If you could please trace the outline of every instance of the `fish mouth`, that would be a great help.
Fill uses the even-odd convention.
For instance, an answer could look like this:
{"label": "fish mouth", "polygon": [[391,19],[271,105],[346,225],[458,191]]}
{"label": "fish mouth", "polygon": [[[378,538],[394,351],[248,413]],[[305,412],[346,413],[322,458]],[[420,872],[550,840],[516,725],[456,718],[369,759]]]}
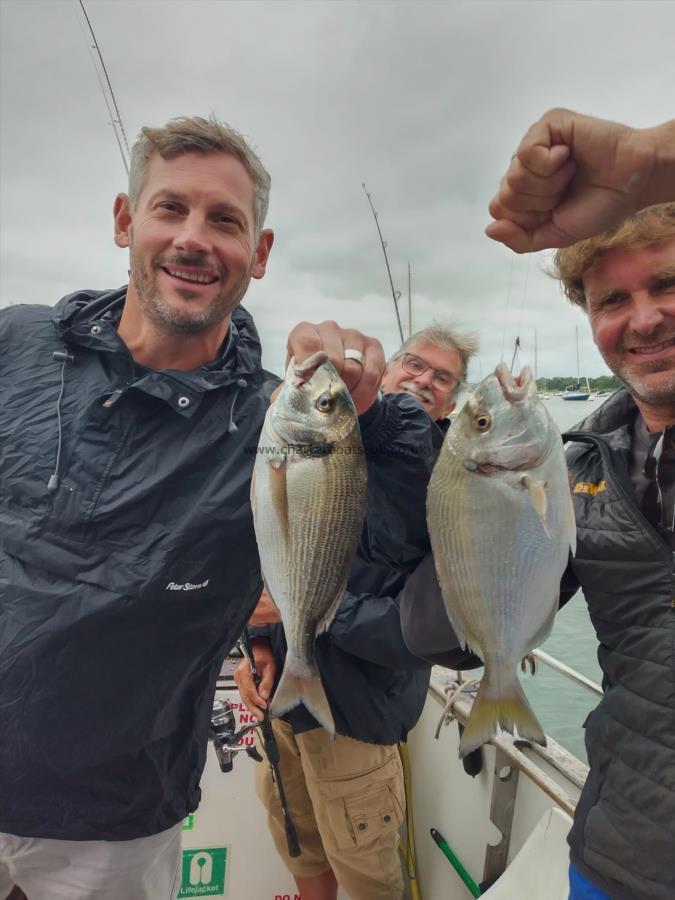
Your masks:
{"label": "fish mouth", "polygon": [[466,459],[463,463],[464,467],[469,471],[477,475],[488,476],[502,472],[509,471],[508,467],[490,463],[485,463],[479,464],[470,459]]}
{"label": "fish mouth", "polygon": [[303,448],[306,452],[311,448],[317,448],[316,455],[326,455],[327,449],[333,445],[321,431],[309,427],[303,424],[298,423],[297,419],[275,412],[272,421],[272,428],[276,436],[286,447],[295,449],[286,451],[287,453],[300,452]]}
{"label": "fish mouth", "polygon": [[311,380],[318,369],[328,361],[328,354],[322,350],[313,354],[301,363],[296,362],[295,357],[290,360],[287,374],[287,378],[293,388],[299,388]]}
{"label": "fish mouth", "polygon": [[516,403],[522,402],[526,397],[531,387],[533,380],[533,376],[529,367],[525,367],[518,376],[514,376],[509,370],[505,363],[502,362],[496,367],[495,374],[502,390],[503,395],[509,402]]}
{"label": "fish mouth", "polygon": [[525,443],[505,443],[485,453],[479,453],[465,460],[464,465],[467,470],[483,475],[491,475],[503,472],[535,468],[543,462],[546,454],[540,452],[534,453],[531,444]]}

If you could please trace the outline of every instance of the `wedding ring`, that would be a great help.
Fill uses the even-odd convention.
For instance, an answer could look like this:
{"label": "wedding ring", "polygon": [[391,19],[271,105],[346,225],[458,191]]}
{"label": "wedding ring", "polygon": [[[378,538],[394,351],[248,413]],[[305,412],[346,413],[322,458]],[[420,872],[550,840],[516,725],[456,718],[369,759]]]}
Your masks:
{"label": "wedding ring", "polygon": [[346,348],[344,351],[344,360],[352,360],[358,363],[362,366],[364,365],[364,356],[362,352],[356,349]]}

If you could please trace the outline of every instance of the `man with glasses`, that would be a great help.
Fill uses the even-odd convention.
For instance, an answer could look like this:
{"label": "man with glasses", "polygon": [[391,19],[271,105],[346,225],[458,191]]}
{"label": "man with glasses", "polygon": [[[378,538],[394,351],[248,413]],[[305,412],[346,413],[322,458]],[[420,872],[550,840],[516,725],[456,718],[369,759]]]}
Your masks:
{"label": "man with glasses", "polygon": [[[296,881],[303,900],[335,900],[339,884],[353,900],[398,900],[404,891],[397,848],[399,827],[405,812],[404,780],[397,747],[419,718],[425,701],[430,671],[429,663],[410,653],[402,639],[399,595],[416,561],[403,545],[398,569],[356,560],[345,593],[329,631],[316,639],[316,657],[337,730],[334,743],[302,705],[272,723],[281,754],[280,764],[288,805],[299,836],[301,856],[289,857],[279,795],[266,762],[256,766],[257,791],[268,813],[268,823],[278,851]],[[440,424],[433,456],[441,449],[445,417],[454,409],[457,391],[465,379],[468,362],[477,349],[476,339],[449,327],[434,325],[410,337],[388,362],[381,385],[382,392],[413,395],[398,400],[402,409],[410,410],[408,425],[390,433],[380,449],[382,466],[399,454],[421,452],[416,434],[419,403]],[[255,629],[253,651],[261,682],[256,690],[247,661],[234,674],[243,700],[260,719],[272,695],[285,660],[286,644],[281,623]],[[254,621],[274,621],[274,609],[264,594]],[[391,519],[393,533],[398,525]]]}
{"label": "man with glasses", "polygon": [[447,426],[447,418],[455,407],[458,390],[465,378],[468,360],[475,353],[477,345],[474,338],[441,325],[433,325],[409,337],[388,362],[381,383],[383,393],[406,392],[416,397],[428,414],[445,430]]}

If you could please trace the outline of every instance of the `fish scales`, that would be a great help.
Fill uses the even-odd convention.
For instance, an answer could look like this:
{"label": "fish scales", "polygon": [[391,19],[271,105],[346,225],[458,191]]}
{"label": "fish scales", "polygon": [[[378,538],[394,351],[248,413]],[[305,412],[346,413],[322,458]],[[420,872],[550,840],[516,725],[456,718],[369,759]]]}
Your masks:
{"label": "fish scales", "polygon": [[463,756],[489,738],[499,726],[544,743],[543,732],[523,693],[515,673],[519,661],[549,633],[557,607],[560,580],[575,542],[575,528],[563,449],[560,434],[536,394],[536,383],[527,369],[515,380],[502,365],[476,389],[448,433],[430,482],[428,500],[429,528],[436,567],[449,618],[461,642],[473,649],[485,662],[485,675],[459,749]]}
{"label": "fish scales", "polygon": [[272,705],[272,714],[281,715],[301,702],[330,733],[334,733],[334,725],[314,656],[315,636],[329,626],[346,584],[359,539],[366,506],[366,469],[356,413],[345,386],[322,352],[299,367],[289,366],[284,387],[266,416],[256,461],[252,491],[255,529],[266,588],[281,613],[287,641],[287,654],[284,668]]}
{"label": "fish scales", "polygon": [[[288,481],[289,510],[293,510],[288,554],[285,558],[290,597],[307,597],[305,617],[286,615],[292,624],[289,646],[299,647],[298,656],[302,659],[311,658],[317,626],[335,599],[335,585],[345,583],[351,566],[345,563],[353,548],[353,536],[343,524],[362,517],[362,511],[357,504],[349,502],[351,479],[344,465],[333,465],[333,459],[320,462],[309,462],[302,472],[289,474]],[[325,509],[331,500],[334,514],[329,519],[319,512]]]}

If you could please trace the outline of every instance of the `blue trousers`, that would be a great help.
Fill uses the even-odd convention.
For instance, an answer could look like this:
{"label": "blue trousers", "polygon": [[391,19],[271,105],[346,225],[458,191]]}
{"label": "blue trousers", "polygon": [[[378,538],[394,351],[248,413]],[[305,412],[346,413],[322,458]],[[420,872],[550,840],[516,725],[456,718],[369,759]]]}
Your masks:
{"label": "blue trousers", "polygon": [[570,865],[569,872],[570,891],[569,896],[569,900],[612,900],[609,896],[603,892],[593,884],[573,866]]}

